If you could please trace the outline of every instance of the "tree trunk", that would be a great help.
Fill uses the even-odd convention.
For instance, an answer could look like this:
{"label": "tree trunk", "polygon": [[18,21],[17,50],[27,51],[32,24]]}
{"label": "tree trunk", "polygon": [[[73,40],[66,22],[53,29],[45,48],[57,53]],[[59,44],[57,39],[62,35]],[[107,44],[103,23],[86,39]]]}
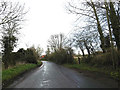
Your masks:
{"label": "tree trunk", "polygon": [[83,48],[79,46],[79,47],[82,52],[83,58],[85,56]]}
{"label": "tree trunk", "polygon": [[92,7],[96,18],[98,31],[100,35],[101,45],[103,47],[101,47],[103,51],[103,53],[105,53],[105,49],[104,42],[105,41],[104,36],[102,32],[102,30],[98,16],[96,11],[94,3],[93,4],[92,0],[91,1],[92,6],[90,7]]}
{"label": "tree trunk", "polygon": [[94,56],[95,54],[95,50],[91,42],[90,41],[91,48],[91,52]]}
{"label": "tree trunk", "polygon": [[111,26],[113,30],[113,34],[114,34],[117,47],[118,51],[120,51],[120,27],[119,26],[120,24],[118,16],[116,14],[114,6],[112,2],[110,2],[110,16]]}
{"label": "tree trunk", "polygon": [[85,50],[81,49],[83,57],[85,56],[84,51]]}
{"label": "tree trunk", "polygon": [[4,65],[5,69],[8,69],[8,63],[6,62],[4,62]]}
{"label": "tree trunk", "polygon": [[89,57],[90,55],[90,51],[88,46],[85,40],[84,43],[84,44],[87,50],[88,54]]}
{"label": "tree trunk", "polygon": [[105,1],[106,14],[108,25],[110,38],[111,44],[110,42],[111,46],[111,55],[113,64],[113,68],[115,68],[115,62],[113,56],[113,42],[111,29],[110,25],[109,14],[108,16],[109,10],[108,5],[106,1],[106,0]]}

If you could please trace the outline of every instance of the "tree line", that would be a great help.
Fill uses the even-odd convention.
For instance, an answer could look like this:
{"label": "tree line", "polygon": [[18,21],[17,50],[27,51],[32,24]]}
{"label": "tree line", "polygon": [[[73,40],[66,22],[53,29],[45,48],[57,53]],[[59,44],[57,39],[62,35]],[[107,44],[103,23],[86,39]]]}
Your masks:
{"label": "tree line", "polygon": [[45,56],[46,60],[48,60],[53,61],[59,64],[70,63],[74,63],[73,53],[73,49],[72,48],[69,44],[70,44],[69,39],[62,33],[59,34],[51,35],[49,41],[48,39],[48,44],[46,54],[46,58]]}
{"label": "tree line", "polygon": [[[79,0],[73,0],[72,2],[68,2],[66,6],[68,13],[77,15],[77,19],[75,23],[76,23],[75,30],[76,30],[75,33],[71,34],[73,35],[73,39],[74,41],[73,46],[80,48],[81,51],[83,55],[84,58],[85,54],[85,50],[87,51],[88,55],[88,57],[95,57],[98,51],[104,54],[105,55],[109,53],[110,54],[106,57],[111,57],[111,59],[109,58],[105,58],[110,60],[112,63],[114,69],[120,65],[120,56],[119,58],[120,52],[120,1],[113,2],[110,0],[104,0],[104,2],[102,2],[99,0],[96,1],[90,0],[89,1],[85,0],[86,1],[81,3]],[[81,23],[84,22],[85,24],[81,26]],[[82,19],[82,22],[79,21]],[[87,59],[90,60],[90,59],[91,58]],[[108,62],[107,62],[108,64],[110,63]]]}
{"label": "tree line", "polygon": [[[61,61],[63,60],[64,62],[63,63],[70,60],[70,61],[74,62],[74,60],[67,59],[65,57],[71,56],[72,58],[73,59],[73,51],[72,47],[76,47],[78,50],[78,48],[81,50],[83,58],[82,58],[84,62],[101,65],[105,65],[112,66],[115,70],[120,64],[120,1],[113,2],[110,0],[104,0],[104,2],[102,2],[99,0],[95,1],[91,0],[82,2],[79,0],[71,0],[73,1],[69,1],[66,5],[66,9],[69,14],[75,14],[77,18],[75,22],[74,31],[75,32],[71,33],[71,38],[67,39],[64,35],[60,34],[52,35],[48,41],[48,45],[47,56],[49,55],[50,56],[51,54],[51,60],[56,60],[56,62]],[[86,56],[85,54],[86,50],[88,54]],[[65,52],[64,52],[60,50],[65,50]],[[63,55],[64,57],[64,59],[62,59]]]}
{"label": "tree line", "polygon": [[0,41],[2,53],[2,61],[4,65],[5,69],[6,69],[11,65],[15,66],[17,62],[32,63],[33,63],[37,64],[37,60],[38,60],[42,50],[39,46],[38,48],[32,47],[26,49],[28,50],[25,50],[22,48],[17,51],[18,52],[13,52],[14,48],[17,47],[19,38],[20,30],[21,28],[22,30],[22,24],[23,24],[25,20],[25,16],[27,13],[27,11],[25,9],[25,5],[22,5],[18,2],[13,3],[13,2],[6,1],[2,0],[4,1],[0,1],[0,36],[1,34],[0,39],[1,37]]}

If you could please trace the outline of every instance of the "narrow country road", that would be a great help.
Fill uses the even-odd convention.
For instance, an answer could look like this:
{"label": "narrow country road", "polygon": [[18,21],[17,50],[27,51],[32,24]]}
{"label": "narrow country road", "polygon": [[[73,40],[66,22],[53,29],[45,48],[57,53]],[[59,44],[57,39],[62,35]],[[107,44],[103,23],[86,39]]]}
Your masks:
{"label": "narrow country road", "polygon": [[14,82],[14,83],[9,86],[9,88],[110,88],[110,86],[108,86],[103,83],[101,83],[97,80],[93,79],[89,77],[86,77],[80,73],[79,73],[75,71],[64,67],[51,62],[45,61],[43,61],[43,65],[40,67],[28,73],[18,80]]}

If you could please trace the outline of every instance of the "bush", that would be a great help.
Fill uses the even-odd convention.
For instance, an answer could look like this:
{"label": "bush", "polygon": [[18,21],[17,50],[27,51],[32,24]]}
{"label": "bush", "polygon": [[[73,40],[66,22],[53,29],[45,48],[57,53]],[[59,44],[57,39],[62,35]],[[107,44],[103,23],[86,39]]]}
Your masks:
{"label": "bush", "polygon": [[57,50],[57,51],[52,53],[47,56],[47,59],[51,61],[55,62],[59,64],[69,63],[73,63],[74,60],[72,54],[73,52],[69,49],[60,49],[62,50]]}
{"label": "bush", "polygon": [[92,59],[92,57],[88,56],[90,57],[86,56],[84,57],[83,57],[81,61],[84,63],[90,63]]}
{"label": "bush", "polygon": [[107,53],[103,54],[97,55],[92,58],[91,62],[94,66],[94,64],[98,66],[105,65],[112,65],[112,61],[110,56],[109,58],[110,54],[111,53]]}
{"label": "bush", "polygon": [[38,58],[37,53],[32,49],[30,48],[26,50],[26,52],[25,59],[27,63],[32,63],[37,64],[38,62],[37,63]]}
{"label": "bush", "polygon": [[112,77],[117,80],[120,80],[120,73],[118,72],[114,72],[116,71],[110,73],[111,77]]}
{"label": "bush", "polygon": [[[117,51],[117,50],[113,50],[113,55],[112,54],[111,52],[103,53],[103,54],[99,54],[92,57],[90,63],[93,65],[96,65],[96,66],[112,66],[113,65],[113,60],[114,60],[115,66],[117,67],[118,66],[120,65],[120,52]],[[113,56],[113,57],[112,57]],[[113,59],[112,59],[113,58]]]}
{"label": "bush", "polygon": [[[29,49],[25,50],[22,48],[17,51],[18,52],[13,52],[9,54],[9,57],[7,61],[6,60],[5,56],[3,56],[3,60],[2,61],[4,64],[5,66],[5,64],[8,65],[4,68],[8,69],[6,67],[7,67],[11,66],[9,67],[17,65],[15,64],[17,63],[30,63],[37,64],[38,63],[39,55],[37,50],[33,47],[30,47],[32,48],[27,48]],[[4,63],[4,61],[5,61],[5,62]]]}

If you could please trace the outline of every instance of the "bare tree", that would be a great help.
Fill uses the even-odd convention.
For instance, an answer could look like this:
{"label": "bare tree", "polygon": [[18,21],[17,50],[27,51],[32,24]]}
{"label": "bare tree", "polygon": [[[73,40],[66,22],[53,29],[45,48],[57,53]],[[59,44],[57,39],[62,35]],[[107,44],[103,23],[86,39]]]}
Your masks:
{"label": "bare tree", "polygon": [[6,2],[2,1],[1,3],[0,1],[0,25],[11,22],[19,22],[25,20],[23,18],[26,13],[24,10],[24,5],[22,6],[23,5],[19,5],[19,2],[15,3],[10,2]]}
{"label": "bare tree", "polygon": [[41,45],[37,46],[36,51],[38,53],[39,57],[41,56],[44,50],[42,50],[44,49],[39,46]]}
{"label": "bare tree", "polygon": [[1,2],[0,5],[0,26],[2,34],[2,37],[1,42],[3,50],[2,49],[3,53],[3,58],[2,58],[6,69],[7,69],[9,64],[11,61],[11,54],[14,48],[15,47],[17,46],[17,42],[18,38],[17,36],[19,33],[20,28],[21,30],[21,25],[24,20],[24,16],[26,13],[24,10],[24,6],[20,5],[18,4],[20,3],[5,2]]}
{"label": "bare tree", "polygon": [[51,35],[50,40],[49,38],[48,43],[51,48],[51,50],[55,51],[58,50],[59,50],[65,47],[66,41],[66,36],[65,38],[64,34],[54,34],[56,35]]}

